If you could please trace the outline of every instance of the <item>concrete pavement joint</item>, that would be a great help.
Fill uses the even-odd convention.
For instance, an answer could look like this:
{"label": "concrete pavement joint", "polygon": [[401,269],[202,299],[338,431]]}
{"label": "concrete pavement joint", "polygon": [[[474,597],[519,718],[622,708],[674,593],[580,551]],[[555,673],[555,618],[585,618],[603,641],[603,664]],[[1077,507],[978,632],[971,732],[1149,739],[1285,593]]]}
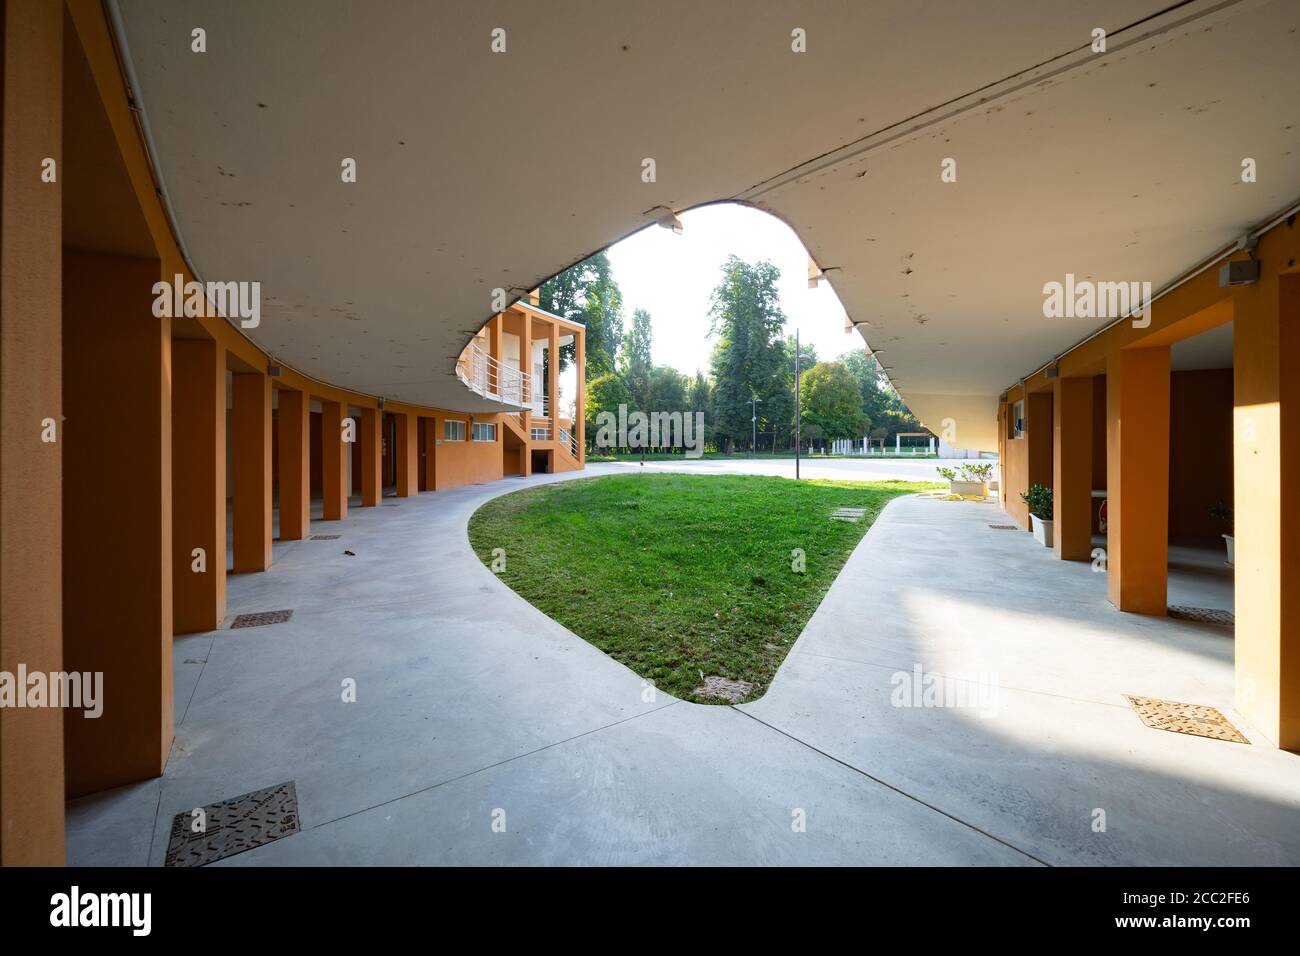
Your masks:
{"label": "concrete pavement joint", "polygon": [[1054,865],[1003,839],[951,813],[875,776],[868,772],[828,753],[797,737],[737,707],[730,707],[734,710],[775,732],[782,735],[825,758],[850,770],[893,792],[951,820],[1014,851],[1043,866],[1050,867]]}
{"label": "concrete pavement joint", "polygon": [[425,793],[493,769],[586,737],[642,717],[659,712],[682,702],[678,700],[672,700],[666,704],[621,719],[507,758],[449,778],[430,785],[327,820],[309,827],[304,827],[304,831],[322,828],[341,821],[402,800]]}

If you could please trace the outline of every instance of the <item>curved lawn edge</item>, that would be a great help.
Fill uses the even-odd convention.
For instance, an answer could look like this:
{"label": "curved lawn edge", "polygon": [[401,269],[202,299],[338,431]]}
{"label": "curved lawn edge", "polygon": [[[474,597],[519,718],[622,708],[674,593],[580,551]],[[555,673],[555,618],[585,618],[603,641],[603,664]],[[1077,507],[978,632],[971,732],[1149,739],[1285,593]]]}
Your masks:
{"label": "curved lawn edge", "polygon": [[[481,561],[524,600],[665,692],[696,703],[736,703],[760,698],[847,560],[882,509],[893,498],[940,486],[916,482],[795,481],[776,477],[637,473],[566,480],[508,492],[486,501],[469,517],[466,537]],[[864,517],[856,523],[831,519],[836,508],[863,508]]]}

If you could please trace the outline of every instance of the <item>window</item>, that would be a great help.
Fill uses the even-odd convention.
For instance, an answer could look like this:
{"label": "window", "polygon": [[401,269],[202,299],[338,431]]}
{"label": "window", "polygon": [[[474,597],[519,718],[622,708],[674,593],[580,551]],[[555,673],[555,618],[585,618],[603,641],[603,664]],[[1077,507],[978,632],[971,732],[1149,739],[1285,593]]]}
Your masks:
{"label": "window", "polygon": [[489,423],[474,423],[472,431],[472,436],[474,441],[483,442],[496,442],[496,425]]}
{"label": "window", "polygon": [[1011,437],[1014,439],[1023,439],[1025,435],[1024,408],[1024,400],[1016,402],[1013,407],[1012,418],[1012,433]]}
{"label": "window", "polygon": [[444,420],[444,441],[464,441],[466,433],[465,425],[465,421],[451,420]]}

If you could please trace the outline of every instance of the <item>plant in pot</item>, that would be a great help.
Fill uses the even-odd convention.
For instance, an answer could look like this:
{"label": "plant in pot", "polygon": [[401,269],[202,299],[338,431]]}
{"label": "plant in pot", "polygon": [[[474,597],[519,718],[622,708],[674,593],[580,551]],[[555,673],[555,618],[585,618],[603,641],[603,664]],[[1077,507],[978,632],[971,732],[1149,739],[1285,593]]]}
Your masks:
{"label": "plant in pot", "polygon": [[1234,514],[1232,508],[1221,501],[1208,508],[1209,514],[1226,526],[1227,532],[1221,535],[1225,541],[1227,550],[1227,562],[1228,566],[1234,566],[1235,556],[1234,523]]}
{"label": "plant in pot", "polygon": [[1027,505],[1029,509],[1033,534],[1036,540],[1047,547],[1053,546],[1053,489],[1038,485],[1032,485],[1028,491],[1021,494],[1021,498]]}
{"label": "plant in pot", "polygon": [[950,494],[968,497],[986,497],[988,492],[988,481],[992,471],[992,464],[975,465],[964,463],[956,469],[945,467],[936,468],[939,475],[950,483]]}

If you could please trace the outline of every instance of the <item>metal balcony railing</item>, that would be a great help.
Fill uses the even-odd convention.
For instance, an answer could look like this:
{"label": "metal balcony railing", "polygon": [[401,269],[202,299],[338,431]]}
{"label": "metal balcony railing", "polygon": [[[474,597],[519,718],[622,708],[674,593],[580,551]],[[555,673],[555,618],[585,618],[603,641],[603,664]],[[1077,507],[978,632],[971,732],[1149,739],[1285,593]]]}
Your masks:
{"label": "metal balcony railing", "polygon": [[571,428],[567,429],[561,427],[558,431],[560,442],[568,447],[571,454],[574,459],[579,459],[578,448],[578,441],[576,431]]}
{"label": "metal balcony railing", "polygon": [[480,347],[477,341],[472,341],[462,352],[457,363],[457,375],[467,387],[486,397],[494,397],[513,404],[524,404],[524,396],[530,393],[528,374],[498,361]]}

